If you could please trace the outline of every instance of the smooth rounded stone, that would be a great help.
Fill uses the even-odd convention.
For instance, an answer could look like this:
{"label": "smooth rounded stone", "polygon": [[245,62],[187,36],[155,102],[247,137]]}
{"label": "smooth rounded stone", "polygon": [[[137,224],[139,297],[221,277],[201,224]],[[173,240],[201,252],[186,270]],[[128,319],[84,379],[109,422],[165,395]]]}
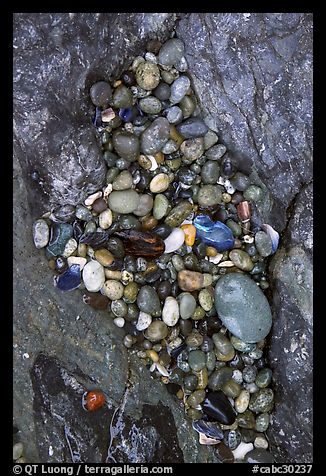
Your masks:
{"label": "smooth rounded stone", "polygon": [[222,200],[222,195],[223,191],[221,186],[219,185],[203,185],[199,190],[197,200],[199,205],[203,208],[205,208],[217,205],[222,203],[223,199]]}
{"label": "smooth rounded stone", "polygon": [[179,106],[180,108],[184,119],[186,119],[190,117],[192,115],[196,108],[196,103],[193,97],[187,95],[182,98],[183,99],[179,102]]}
{"label": "smooth rounded stone", "polygon": [[130,132],[119,130],[113,133],[113,144],[116,151],[121,158],[126,159],[130,161],[134,161],[138,158],[140,151],[140,146],[138,137],[134,134]]}
{"label": "smooth rounded stone", "polygon": [[198,383],[198,378],[196,375],[192,374],[190,375],[186,375],[184,379],[184,383],[183,384],[185,391],[189,392],[193,392],[197,387]]}
{"label": "smooth rounded stone", "polygon": [[153,92],[154,96],[158,98],[161,101],[165,101],[169,99],[171,92],[170,85],[169,85],[165,82],[160,82]]}
{"label": "smooth rounded stone", "polygon": [[176,38],[172,38],[165,42],[162,46],[160,50],[158,55],[158,59],[159,63],[165,66],[173,66],[177,64],[181,59],[184,55],[184,43],[180,39]]}
{"label": "smooth rounded stone", "polygon": [[241,433],[237,430],[231,430],[227,432],[224,438],[224,440],[225,444],[229,447],[232,452],[234,450],[240,445],[241,441]]}
{"label": "smooth rounded stone", "polygon": [[94,105],[102,108],[105,109],[108,107],[112,100],[112,89],[109,83],[108,83],[104,81],[100,81],[94,84],[93,84],[91,88],[90,89],[90,96],[91,100]]}
{"label": "smooth rounded stone", "polygon": [[244,462],[253,464],[260,463],[274,463],[274,459],[271,453],[264,449],[258,449],[256,448],[246,454],[244,458]]}
{"label": "smooth rounded stone", "polygon": [[87,208],[82,205],[78,204],[76,207],[76,209],[75,214],[77,219],[84,221],[88,221],[92,220],[93,216],[91,212]]}
{"label": "smooth rounded stone", "polygon": [[201,289],[204,285],[204,275],[200,273],[192,271],[187,270],[183,270],[178,273],[178,283],[180,288],[184,291],[188,291],[190,292]]}
{"label": "smooth rounded stone", "polygon": [[140,216],[142,217],[148,215],[151,211],[152,210],[154,201],[152,196],[147,194],[144,194],[140,195],[140,198],[138,206],[133,212],[136,216]]}
{"label": "smooth rounded stone", "polygon": [[241,352],[248,353],[255,349],[256,348],[256,344],[251,344],[247,343],[236,337],[232,335],[230,339],[232,344],[235,349]]}
{"label": "smooth rounded stone", "polygon": [[200,347],[203,342],[203,336],[196,330],[194,330],[187,336],[186,341],[186,342],[189,348],[195,349],[199,347]]}
{"label": "smooth rounded stone", "polygon": [[259,254],[263,257],[266,257],[272,254],[272,241],[269,235],[263,231],[258,231],[255,236],[255,245]]}
{"label": "smooth rounded stone", "polygon": [[120,299],[118,300],[113,300],[111,304],[111,310],[116,317],[124,317],[126,316],[128,311],[128,307],[126,303],[122,300]]}
{"label": "smooth rounded stone", "polygon": [[236,416],[232,407],[227,397],[220,391],[208,392],[202,406],[202,408],[205,414],[224,425],[231,425],[235,422]]}
{"label": "smooth rounded stone", "polygon": [[96,250],[94,256],[97,261],[103,266],[106,267],[111,265],[114,261],[114,257],[112,253],[106,249],[103,248],[103,249]]}
{"label": "smooth rounded stone", "polygon": [[255,448],[260,449],[267,449],[269,445],[267,439],[262,436],[257,436],[254,441],[254,444]]}
{"label": "smooth rounded stone", "polygon": [[110,237],[106,245],[107,249],[117,258],[123,259],[122,258],[125,256],[123,243],[119,238],[115,237]]}
{"label": "smooth rounded stone", "polygon": [[50,229],[47,223],[44,219],[39,219],[34,222],[33,227],[33,236],[34,244],[37,249],[40,249],[46,247],[49,241],[50,233]]}
{"label": "smooth rounded stone", "polygon": [[249,409],[256,413],[264,413],[270,411],[271,408],[273,403],[274,397],[274,393],[272,389],[266,388],[262,388],[264,389],[260,389],[257,393],[252,394],[249,405]]}
{"label": "smooth rounded stone", "polygon": [[113,319],[114,324],[118,327],[121,328],[123,328],[125,324],[125,319],[122,317],[117,317]]}
{"label": "smooth rounded stone", "polygon": [[24,449],[23,443],[19,442],[13,445],[13,459],[14,461],[18,459],[22,456]]}
{"label": "smooth rounded stone", "polygon": [[170,124],[176,124],[182,121],[183,115],[182,110],[177,106],[172,106],[172,107],[165,109],[164,114]]}
{"label": "smooth rounded stone", "polygon": [[179,319],[179,306],[177,300],[173,297],[166,297],[162,312],[162,319],[165,324],[170,327],[175,326]]}
{"label": "smooth rounded stone", "polygon": [[267,413],[260,413],[256,418],[256,423],[255,427],[256,431],[261,432],[263,432],[262,433],[266,431],[269,425],[270,419],[270,415]]}
{"label": "smooth rounded stone", "polygon": [[251,442],[249,443],[245,443],[243,440],[236,449],[232,451],[233,454],[236,462],[244,463],[243,459],[247,453],[253,450],[254,448],[253,444]]}
{"label": "smooth rounded stone", "polygon": [[257,376],[255,380],[256,385],[260,388],[265,388],[271,383],[272,377],[272,370],[268,368],[264,368],[259,371]]}
{"label": "smooth rounded stone", "polygon": [[235,400],[235,409],[237,412],[238,413],[243,413],[248,409],[250,398],[250,394],[248,390],[244,389],[240,391],[240,393]]}
{"label": "smooth rounded stone", "polygon": [[173,104],[177,104],[183,99],[187,92],[190,86],[190,80],[187,76],[183,75],[181,75],[172,83],[171,88],[170,102]]}
{"label": "smooth rounded stone", "polygon": [[162,219],[167,213],[168,211],[169,205],[169,201],[165,195],[161,194],[157,194],[155,197],[154,201],[153,210],[153,216],[158,220]]}
{"label": "smooth rounded stone", "polygon": [[[243,379],[241,370],[237,369],[235,369],[233,370],[232,379],[234,380],[238,383],[241,384],[243,383]],[[236,366],[238,363],[238,356],[236,355],[235,357],[236,361],[234,362]]]}
{"label": "smooth rounded stone", "polygon": [[142,331],[148,328],[152,322],[152,317],[148,314],[141,311],[139,314],[138,319],[136,326],[136,328],[138,331]]}
{"label": "smooth rounded stone", "polygon": [[95,233],[96,231],[96,227],[97,229],[95,222],[91,221],[87,223],[85,227],[84,232],[85,235],[89,233]]}
{"label": "smooth rounded stone", "polygon": [[178,125],[176,127],[178,132],[186,139],[196,138],[206,136],[204,135],[208,132],[208,128],[202,119],[198,118],[192,118],[194,117],[187,119]]}
{"label": "smooth rounded stone", "polygon": [[107,209],[107,205],[106,201],[102,198],[98,198],[93,202],[92,206],[92,210],[97,213],[100,213],[106,210]]}
{"label": "smooth rounded stone", "polygon": [[150,191],[153,193],[160,193],[165,191],[168,187],[170,183],[169,177],[167,174],[161,173],[160,173],[153,178],[150,183]]}
{"label": "smooth rounded stone", "polygon": [[155,154],[161,150],[165,143],[169,140],[170,136],[170,125],[167,119],[162,117],[159,117],[153,121],[149,127],[141,134],[141,151],[145,154],[150,155]]}
{"label": "smooth rounded stone", "polygon": [[198,350],[194,350],[189,352],[188,358],[188,362],[191,369],[195,371],[199,371],[205,367],[206,363],[206,356],[202,351]]}
{"label": "smooth rounded stone", "polygon": [[234,398],[238,397],[241,391],[241,386],[236,382],[232,379],[231,379],[223,385],[222,389],[223,393],[229,397],[234,399]]}
{"label": "smooth rounded stone", "polygon": [[220,442],[220,443],[214,446],[215,452],[216,455],[220,462],[226,464],[230,464],[234,463],[234,456],[231,450],[224,442]]}
{"label": "smooth rounded stone", "polygon": [[250,257],[245,251],[239,249],[235,249],[231,251],[230,250],[229,257],[236,267],[244,271],[251,271],[254,265]]}
{"label": "smooth rounded stone", "polygon": [[108,204],[111,210],[117,213],[124,214],[132,213],[138,206],[140,201],[140,197],[135,190],[129,189],[131,190],[115,191],[111,192],[108,199]]}
{"label": "smooth rounded stone", "polygon": [[[119,169],[117,167],[113,167],[109,169],[106,175],[106,182],[107,184],[111,184],[119,174]],[[116,159],[115,160],[116,162]]]}
{"label": "smooth rounded stone", "polygon": [[179,148],[179,146],[174,140],[170,139],[171,140],[168,140],[164,146],[163,145],[162,152],[164,154],[172,154],[176,152]]}
{"label": "smooth rounded stone", "polygon": [[208,160],[203,166],[201,170],[201,176],[203,185],[204,184],[216,184],[219,178],[220,174],[220,168],[219,164],[215,161]]}
{"label": "smooth rounded stone", "polygon": [[[225,335],[220,332],[212,335],[212,339],[214,343],[215,347],[218,352],[218,356],[216,353],[217,358],[220,360],[224,361],[225,359],[230,360],[232,360],[234,356],[234,349],[230,341]],[[230,358],[231,354],[233,356]]]}
{"label": "smooth rounded stone", "polygon": [[183,160],[190,161],[192,162],[199,159],[203,154],[204,152],[204,144],[203,139],[204,138],[200,137],[198,138],[188,139],[182,142],[181,146],[180,147],[180,151],[183,156]]}
{"label": "smooth rounded stone", "polygon": [[164,240],[165,248],[165,253],[171,253],[179,249],[182,245],[184,243],[185,235],[182,229],[178,228],[174,228],[169,236]]}
{"label": "smooth rounded stone", "polygon": [[255,427],[255,417],[251,410],[246,410],[242,413],[237,414],[237,418],[238,426],[242,428],[249,429],[254,429]]}
{"label": "smooth rounded stone", "polygon": [[214,304],[213,297],[212,293],[207,289],[205,288],[200,291],[198,297],[199,303],[204,310],[206,311],[210,311],[212,308]]}
{"label": "smooth rounded stone", "polygon": [[188,217],[193,210],[193,208],[192,204],[188,201],[182,201],[175,207],[169,212],[165,220],[165,223],[170,226],[175,227],[176,227],[180,226],[183,221]]}
{"label": "smooth rounded stone", "polygon": [[133,184],[133,180],[132,176],[130,172],[126,170],[123,170],[114,180],[112,184],[113,190],[119,191],[122,190],[126,190],[131,188]]}
{"label": "smooth rounded stone", "polygon": [[124,289],[124,298],[127,303],[133,303],[136,301],[139,289],[137,283],[136,283],[133,281],[132,281],[128,283]]}
{"label": "smooth rounded stone", "polygon": [[233,370],[229,367],[222,367],[221,369],[215,370],[212,373],[209,378],[208,385],[209,388],[214,391],[221,390],[223,387],[232,377]]}
{"label": "smooth rounded stone", "polygon": [[205,155],[208,159],[213,161],[217,161],[222,158],[226,151],[226,147],[222,144],[217,144],[205,151]]}
{"label": "smooth rounded stone", "polygon": [[112,211],[108,209],[107,209],[100,213],[99,218],[99,224],[100,228],[104,229],[108,229],[112,224],[113,220]]}
{"label": "smooth rounded stone", "polygon": [[239,237],[242,235],[242,230],[241,225],[234,221],[235,220],[229,219],[226,222],[226,226],[227,226],[231,229],[234,236],[238,238]]}
{"label": "smooth rounded stone", "polygon": [[140,290],[137,297],[137,303],[140,310],[151,315],[153,317],[159,317],[161,314],[161,306],[159,298],[155,289],[148,285],[144,285]]}
{"label": "smooth rounded stone", "polygon": [[164,223],[157,225],[153,230],[154,234],[155,233],[163,239],[163,240],[169,236],[172,231],[172,227],[165,223]]}
{"label": "smooth rounded stone", "polygon": [[261,188],[255,185],[251,185],[244,191],[243,195],[244,199],[250,201],[255,201],[253,202],[260,201],[263,197],[263,192]]}
{"label": "smooth rounded stone", "polygon": [[73,238],[70,238],[67,242],[64,248],[62,255],[63,257],[67,258],[73,254],[77,249],[78,245],[77,241]]}
{"label": "smooth rounded stone", "polygon": [[202,403],[205,398],[205,390],[201,389],[197,390],[196,390],[188,397],[187,402],[190,407],[195,408],[201,403]]}
{"label": "smooth rounded stone", "polygon": [[138,66],[136,70],[136,81],[139,86],[144,90],[149,91],[155,89],[158,85],[160,81],[160,72],[158,67],[156,64],[146,61],[142,61]]}
{"label": "smooth rounded stone", "polygon": [[[141,229],[141,225],[139,220],[133,215],[127,214],[122,214],[119,219],[120,228],[123,230],[139,230]],[[116,193],[123,194],[123,190],[118,192],[113,192]],[[138,195],[139,199],[140,201],[140,195],[139,197]]]}
{"label": "smooth rounded stone", "polygon": [[182,319],[188,319],[192,316],[195,311],[196,307],[196,301],[194,297],[189,293],[182,293],[179,303],[180,315]]}
{"label": "smooth rounded stone", "polygon": [[154,342],[158,342],[165,338],[168,334],[168,327],[163,321],[157,320],[151,323],[147,329],[145,333],[145,336],[149,341]]}
{"label": "smooth rounded stone", "polygon": [[250,180],[248,176],[238,171],[235,174],[230,180],[233,187],[239,191],[243,191],[249,186],[250,182]]}
{"label": "smooth rounded stone", "polygon": [[245,389],[246,389],[252,394],[258,392],[259,388],[258,389],[257,385],[253,382],[249,383],[245,383],[243,384]]}
{"label": "smooth rounded stone", "polygon": [[162,109],[162,105],[161,101],[157,98],[153,96],[148,96],[148,97],[140,99],[139,104],[139,106],[144,113],[149,114],[155,115],[160,113]]}
{"label": "smooth rounded stone", "polygon": [[205,315],[205,311],[204,310],[201,306],[197,306],[194,313],[193,312],[192,320],[200,320],[204,319]]}
{"label": "smooth rounded stone", "polygon": [[266,297],[257,285],[252,279],[245,275],[237,273],[232,273],[220,277],[215,288],[215,304],[216,310],[225,327],[235,336],[248,343],[255,343],[265,338],[271,329],[272,321],[272,316],[269,304]]}
{"label": "smooth rounded stone", "polygon": [[114,90],[112,104],[114,108],[129,108],[132,106],[133,102],[133,96],[131,90],[123,84],[121,84]]}
{"label": "smooth rounded stone", "polygon": [[243,380],[247,383],[252,383],[254,382],[257,375],[257,369],[255,366],[251,365],[246,365],[248,366],[245,366],[242,372],[243,378]]}
{"label": "smooth rounded stone", "polygon": [[105,282],[101,290],[102,293],[110,299],[113,300],[118,300],[122,298],[124,293],[124,287],[119,281],[109,279],[109,280],[105,281]]}
{"label": "smooth rounded stone", "polygon": [[218,142],[218,136],[214,131],[210,130],[208,130],[204,137],[204,145],[205,151],[212,147],[213,146]]}
{"label": "smooth rounded stone", "polygon": [[84,266],[82,274],[83,281],[85,286],[88,291],[93,292],[98,292],[102,287],[105,281],[104,267],[99,262],[95,261],[90,261]]}

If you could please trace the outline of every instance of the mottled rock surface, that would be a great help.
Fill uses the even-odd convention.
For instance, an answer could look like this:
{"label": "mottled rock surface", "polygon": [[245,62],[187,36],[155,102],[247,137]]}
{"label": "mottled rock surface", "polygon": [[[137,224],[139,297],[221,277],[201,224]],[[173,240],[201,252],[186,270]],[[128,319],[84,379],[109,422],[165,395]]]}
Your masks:
{"label": "mottled rock surface", "polygon": [[[281,247],[271,262],[274,322],[271,344],[271,363],[275,377],[276,406],[269,432],[275,462],[312,462],[311,385],[312,346],[311,265],[312,236],[311,221],[311,190],[312,170],[312,15],[297,13],[260,13],[180,14],[178,24],[176,15],[168,13],[16,13],[14,17],[14,380],[14,421],[26,449],[26,458],[33,462],[70,462],[68,444],[64,436],[65,424],[71,433],[70,442],[86,463],[105,460],[108,443],[108,429],[113,410],[122,402],[129,375],[133,383],[127,397],[123,420],[126,426],[113,445],[117,461],[186,462],[214,461],[213,450],[200,445],[180,406],[159,382],[153,382],[147,369],[140,369],[137,361],[128,362],[128,354],[121,342],[122,332],[103,313],[83,304],[81,291],[63,294],[53,287],[53,278],[42,253],[33,247],[32,222],[56,204],[80,202],[102,185],[105,173],[98,140],[90,121],[94,108],[89,97],[89,88],[94,82],[116,78],[144,48],[148,39],[166,40],[175,25],[177,34],[184,42],[189,71],[207,125],[217,132],[219,139],[239,162],[241,171],[250,172],[258,185],[270,192],[259,207],[264,221],[284,233]],[[101,387],[109,394],[109,408],[90,416],[79,407],[80,389]],[[126,446],[129,438],[133,443],[132,448]]]}

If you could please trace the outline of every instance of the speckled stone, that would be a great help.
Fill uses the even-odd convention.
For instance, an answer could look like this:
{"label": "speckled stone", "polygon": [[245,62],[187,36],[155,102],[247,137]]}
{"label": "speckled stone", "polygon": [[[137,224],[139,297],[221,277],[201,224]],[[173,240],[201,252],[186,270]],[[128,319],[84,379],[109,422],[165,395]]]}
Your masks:
{"label": "speckled stone", "polygon": [[231,251],[230,250],[229,257],[235,265],[238,268],[242,270],[247,272],[251,271],[254,265],[250,257],[245,251],[239,249],[235,249]]}
{"label": "speckled stone", "polygon": [[111,192],[108,199],[108,203],[111,210],[117,213],[126,214],[133,212],[138,206],[140,201],[140,197],[135,190],[131,190],[115,191]]}
{"label": "speckled stone", "polygon": [[259,341],[266,337],[271,328],[272,322],[272,317],[269,304],[264,294],[253,280],[247,276],[237,273],[233,273],[222,276],[218,281],[215,288],[215,305],[219,316],[223,323],[231,333],[245,342],[254,343]]}
{"label": "speckled stone", "polygon": [[195,371],[199,371],[205,367],[206,363],[206,357],[205,353],[199,350],[189,351],[188,361],[190,368]]}
{"label": "speckled stone", "polygon": [[256,233],[255,238],[255,245],[257,249],[257,250],[262,257],[266,257],[272,254],[272,243],[271,239],[268,234],[263,231],[260,231]]}
{"label": "speckled stone", "polygon": [[187,76],[183,75],[182,75],[174,81],[171,86],[171,91],[170,100],[171,104],[177,104],[183,99],[187,92],[190,86],[190,80]]}
{"label": "speckled stone", "polygon": [[170,136],[170,125],[167,119],[162,117],[159,117],[153,121],[149,127],[142,133],[141,138],[141,150],[144,154],[148,154],[150,155],[155,154],[161,150],[165,143],[169,140]]}
{"label": "speckled stone", "polygon": [[265,432],[267,429],[269,425],[270,419],[270,415],[267,413],[260,413],[256,418],[256,423],[255,427],[256,431],[261,432]]}
{"label": "speckled stone", "polygon": [[144,113],[149,114],[155,115],[160,113],[162,109],[162,105],[161,101],[157,98],[153,96],[151,96],[144,98],[140,99],[139,104],[139,106]]}
{"label": "speckled stone", "polygon": [[168,327],[164,322],[160,320],[156,320],[151,323],[147,329],[145,333],[146,338],[152,342],[157,342],[165,338],[168,334]]}
{"label": "speckled stone", "polygon": [[124,293],[124,287],[119,281],[109,279],[109,280],[105,281],[105,282],[101,290],[102,293],[110,299],[113,300],[117,300],[122,298]]}
{"label": "speckled stone", "polygon": [[249,409],[256,413],[262,413],[270,411],[271,408],[273,403],[274,395],[273,390],[268,388],[264,388],[262,389],[261,389],[257,392],[253,394],[250,400],[249,407]]}
{"label": "speckled stone", "polygon": [[154,63],[143,61],[138,66],[136,70],[136,79],[137,83],[142,89],[147,90],[151,90],[155,89],[158,85],[160,81],[160,72],[158,66]]}
{"label": "speckled stone", "polygon": [[217,185],[205,185],[200,188],[200,189],[198,193],[197,200],[199,205],[203,208],[205,208],[217,205],[217,204],[221,204],[223,200],[222,197],[223,190],[221,186]]}
{"label": "speckled stone", "polygon": [[188,201],[183,201],[180,203],[170,211],[165,219],[165,224],[166,224],[173,227],[177,227],[189,216],[193,209],[193,208],[192,204]]}
{"label": "speckled stone", "polygon": [[114,180],[112,184],[113,190],[118,190],[116,191],[122,190],[126,190],[131,188],[133,183],[133,179],[131,173],[127,170],[123,170]]}
{"label": "speckled stone", "polygon": [[154,201],[152,196],[148,194],[144,194],[140,195],[139,203],[137,207],[133,212],[136,216],[138,216],[142,217],[148,215],[151,211],[152,210]]}
{"label": "speckled stone", "polygon": [[46,221],[43,219],[39,219],[34,222],[33,227],[33,236],[34,244],[37,249],[40,249],[46,247],[48,243],[50,234],[50,230],[48,225]]}
{"label": "speckled stone", "polygon": [[202,137],[198,137],[200,138],[188,139],[186,140],[181,144],[180,149],[181,154],[182,152],[183,160],[188,162],[190,163],[196,160],[197,160],[203,155],[204,151],[204,142]]}
{"label": "speckled stone", "polygon": [[220,167],[218,163],[219,162],[208,160],[203,166],[201,170],[201,176],[203,185],[204,184],[216,184],[219,178],[220,174]]}

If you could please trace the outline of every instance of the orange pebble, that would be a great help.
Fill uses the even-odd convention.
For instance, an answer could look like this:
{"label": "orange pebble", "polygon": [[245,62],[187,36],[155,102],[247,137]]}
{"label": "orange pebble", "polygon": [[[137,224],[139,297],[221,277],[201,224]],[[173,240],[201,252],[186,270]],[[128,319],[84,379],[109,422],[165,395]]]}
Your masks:
{"label": "orange pebble", "polygon": [[100,408],[105,404],[106,400],[104,393],[100,390],[92,390],[94,391],[89,391],[84,393],[82,399],[82,405],[84,409],[91,412],[94,411],[98,410]]}
{"label": "orange pebble", "polygon": [[184,224],[186,225],[182,225],[181,228],[184,231],[185,235],[185,241],[186,245],[191,246],[194,244],[196,236],[196,229],[194,225],[188,224]]}

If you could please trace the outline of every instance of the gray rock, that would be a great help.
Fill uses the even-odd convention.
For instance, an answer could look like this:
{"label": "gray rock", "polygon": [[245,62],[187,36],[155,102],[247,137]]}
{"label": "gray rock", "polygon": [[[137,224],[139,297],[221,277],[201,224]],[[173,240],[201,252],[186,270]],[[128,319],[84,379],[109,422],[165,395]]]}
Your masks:
{"label": "gray rock", "polygon": [[264,294],[256,284],[249,276],[235,273],[220,277],[215,287],[215,305],[219,316],[223,323],[232,334],[247,343],[254,343],[259,341],[266,337],[271,328],[272,322],[272,317],[269,304]]}
{"label": "gray rock", "polygon": [[129,189],[133,186],[133,181],[132,176],[130,172],[126,170],[124,170],[115,178],[112,184],[113,190],[124,190]]}
{"label": "gray rock", "polygon": [[98,106],[104,109],[106,109],[109,105],[112,100],[112,89],[109,83],[105,81],[100,81],[94,84],[93,84],[91,88],[90,89],[90,96],[91,100],[95,106]]}
{"label": "gray rock", "polygon": [[160,63],[167,66],[171,66],[176,65],[180,61],[184,54],[184,45],[181,40],[177,38],[173,38],[165,42],[161,48],[159,52],[158,59]]}
{"label": "gray rock", "polygon": [[145,284],[140,290],[137,297],[137,302],[138,306],[141,311],[149,314],[153,317],[159,317],[161,314],[161,306],[159,298],[154,288]]}
{"label": "gray rock", "polygon": [[47,223],[44,219],[39,219],[34,222],[33,227],[33,238],[35,247],[39,249],[42,248],[46,247],[49,241],[50,231],[49,227]]}
{"label": "gray rock", "polygon": [[162,108],[162,105],[160,100],[153,96],[151,96],[144,98],[140,99],[139,104],[140,107],[144,113],[155,115],[155,114],[159,114]]}
{"label": "gray rock", "polygon": [[134,134],[127,132],[118,131],[113,134],[113,144],[115,149],[119,156],[130,161],[133,161],[137,159],[139,155],[139,141],[138,137]]}
{"label": "gray rock", "polygon": [[208,132],[208,128],[202,119],[198,118],[189,118],[177,126],[177,129],[182,136],[186,139],[201,137],[206,136],[204,135]]}
{"label": "gray rock", "polygon": [[170,101],[172,104],[176,104],[180,102],[183,99],[187,92],[190,86],[190,81],[188,77],[184,75],[182,75],[173,82],[171,86],[171,90]]}
{"label": "gray rock", "polygon": [[108,202],[109,208],[113,211],[117,213],[127,214],[133,212],[139,206],[140,197],[135,190],[128,190],[114,191],[109,195]]}
{"label": "gray rock", "polygon": [[182,111],[179,106],[173,106],[171,107],[166,109],[164,112],[166,116],[166,117],[170,124],[175,124],[179,123],[182,119],[183,116]]}
{"label": "gray rock", "polygon": [[159,117],[153,121],[151,125],[142,133],[141,138],[141,151],[145,154],[154,154],[160,151],[165,143],[169,140],[170,132],[170,128],[168,120],[165,118]]}

